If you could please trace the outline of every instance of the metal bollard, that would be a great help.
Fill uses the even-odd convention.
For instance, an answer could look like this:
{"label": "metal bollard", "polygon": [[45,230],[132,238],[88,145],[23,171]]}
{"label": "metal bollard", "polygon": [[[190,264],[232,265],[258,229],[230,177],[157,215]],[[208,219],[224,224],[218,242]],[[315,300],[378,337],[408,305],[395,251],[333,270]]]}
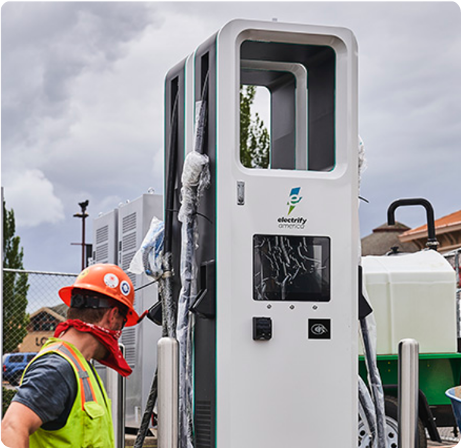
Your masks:
{"label": "metal bollard", "polygon": [[179,345],[177,339],[166,337],[162,337],[158,343],[158,448],[178,448],[178,416],[179,410],[178,395],[179,373],[178,357],[179,351]]}
{"label": "metal bollard", "polygon": [[418,403],[419,381],[419,345],[417,341],[413,339],[403,339],[399,344],[398,355],[399,353],[398,364],[398,448],[415,448],[417,440]]}

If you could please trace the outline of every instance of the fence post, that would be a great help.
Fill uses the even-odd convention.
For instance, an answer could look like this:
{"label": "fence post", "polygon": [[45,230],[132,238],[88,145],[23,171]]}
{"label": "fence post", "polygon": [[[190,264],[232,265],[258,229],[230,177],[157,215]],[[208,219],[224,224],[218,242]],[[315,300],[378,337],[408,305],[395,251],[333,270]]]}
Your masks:
{"label": "fence post", "polygon": [[417,341],[413,339],[404,339],[400,341],[398,351],[398,448],[415,448],[417,440],[418,404],[419,378],[419,345]]}
{"label": "fence post", "polygon": [[2,362],[0,372],[0,378],[2,386],[0,390],[0,402],[2,403],[2,407],[0,409],[0,421],[3,417],[3,187],[0,187],[0,200],[2,204],[2,207],[0,211],[0,253],[2,256],[2,269],[0,269],[0,346],[2,349]]}

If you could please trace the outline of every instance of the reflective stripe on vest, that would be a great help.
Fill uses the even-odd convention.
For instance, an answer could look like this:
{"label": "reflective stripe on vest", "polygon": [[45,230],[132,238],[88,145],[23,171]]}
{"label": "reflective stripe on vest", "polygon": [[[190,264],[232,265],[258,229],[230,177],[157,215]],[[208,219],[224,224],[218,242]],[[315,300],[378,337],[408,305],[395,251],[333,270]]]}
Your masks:
{"label": "reflective stripe on vest", "polygon": [[45,353],[49,351],[59,351],[67,360],[70,363],[77,369],[80,382],[83,393],[81,396],[82,401],[81,405],[83,410],[85,402],[93,401],[97,402],[93,387],[89,378],[89,374],[86,369],[72,348],[63,342],[59,342],[61,343],[52,344],[44,349],[41,353]]}

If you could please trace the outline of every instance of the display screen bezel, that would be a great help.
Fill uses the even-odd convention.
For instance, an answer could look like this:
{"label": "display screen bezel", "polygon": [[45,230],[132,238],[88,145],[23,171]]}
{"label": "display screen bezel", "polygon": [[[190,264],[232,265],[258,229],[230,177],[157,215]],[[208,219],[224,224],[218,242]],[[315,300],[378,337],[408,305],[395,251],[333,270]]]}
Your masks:
{"label": "display screen bezel", "polygon": [[[330,238],[325,236],[282,235],[253,234],[253,300],[276,302],[282,301],[293,302],[328,302],[331,298],[331,270],[330,261],[331,255]],[[270,257],[266,255],[264,265],[261,260],[261,248],[265,245],[267,249],[270,243],[274,249]],[[321,260],[312,262],[310,259],[315,251],[320,251]],[[283,266],[282,257],[290,259],[290,249],[293,262],[288,265]],[[269,276],[261,275],[261,269],[269,272]],[[295,274],[299,268],[302,274]],[[261,283],[262,276],[267,280]],[[289,243],[286,248],[287,238]],[[296,265],[302,263],[302,267]],[[294,253],[295,248],[298,252]]]}

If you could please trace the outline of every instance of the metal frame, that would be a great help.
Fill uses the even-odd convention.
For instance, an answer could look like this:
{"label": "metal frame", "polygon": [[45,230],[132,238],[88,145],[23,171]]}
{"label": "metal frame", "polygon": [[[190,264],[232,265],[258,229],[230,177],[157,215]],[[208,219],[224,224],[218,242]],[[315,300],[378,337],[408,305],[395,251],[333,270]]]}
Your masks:
{"label": "metal frame", "polygon": [[2,271],[7,272],[17,273],[32,274],[50,275],[59,276],[78,276],[78,273],[70,273],[54,272],[44,271],[26,270],[22,270],[6,268],[2,268]]}

